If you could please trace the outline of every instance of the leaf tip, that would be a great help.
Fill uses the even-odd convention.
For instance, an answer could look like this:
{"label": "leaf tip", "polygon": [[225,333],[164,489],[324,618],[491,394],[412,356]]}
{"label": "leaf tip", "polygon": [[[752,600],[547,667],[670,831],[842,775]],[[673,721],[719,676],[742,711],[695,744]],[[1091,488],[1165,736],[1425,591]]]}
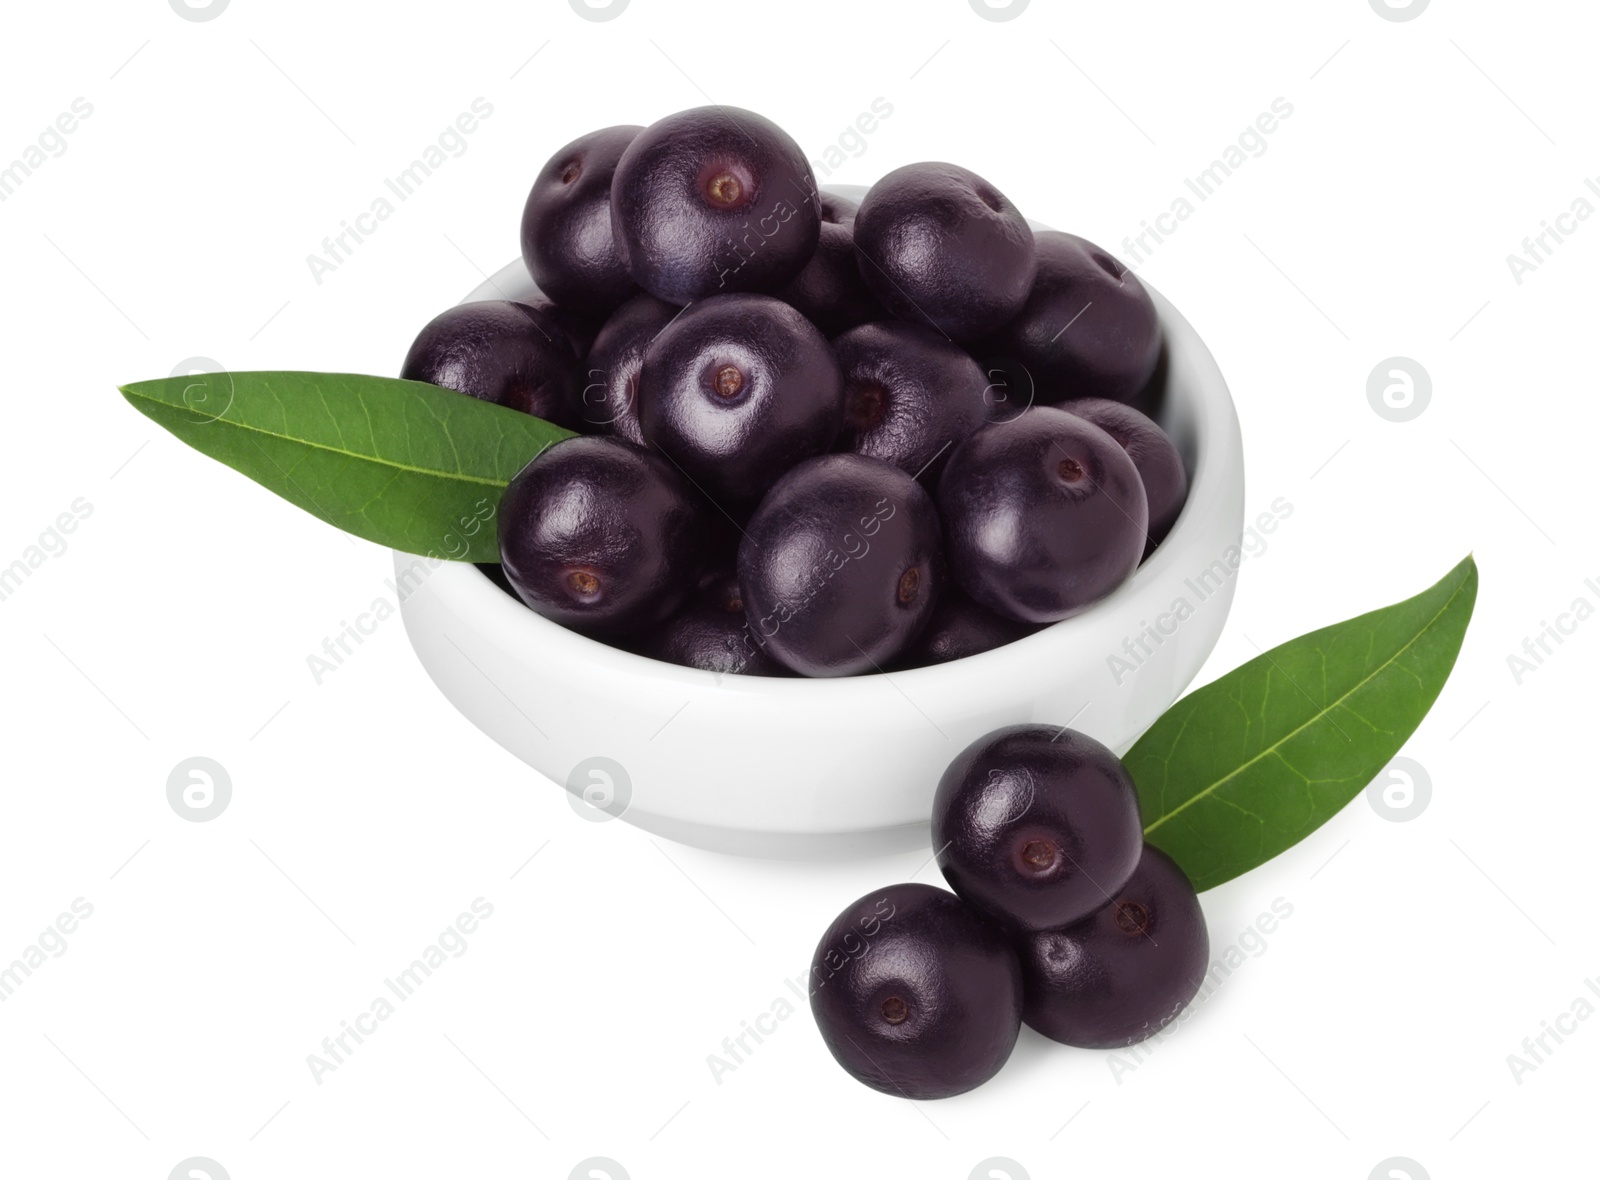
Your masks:
{"label": "leaf tip", "polygon": [[149,395],[148,391],[151,386],[159,383],[154,380],[145,380],[119,384],[116,389],[124,398],[132,402],[136,399],[147,399]]}

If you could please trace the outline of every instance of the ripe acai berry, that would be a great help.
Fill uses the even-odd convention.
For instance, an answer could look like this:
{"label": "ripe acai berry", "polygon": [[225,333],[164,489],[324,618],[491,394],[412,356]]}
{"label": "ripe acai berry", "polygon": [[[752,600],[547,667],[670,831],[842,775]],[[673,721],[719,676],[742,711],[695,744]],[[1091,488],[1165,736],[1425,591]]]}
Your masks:
{"label": "ripe acai berry", "polygon": [[579,436],[555,444],[528,464],[505,488],[498,511],[498,532],[503,573],[524,602],[544,616],[575,629],[615,638],[634,634],[660,623],[677,609],[695,585],[702,568],[704,528],[700,505],[666,460],[618,440]]}
{"label": "ripe acai berry", "polygon": [[1033,284],[1036,266],[1034,236],[1024,217],[999,190],[979,175],[951,163],[928,162],[906,165],[883,176],[864,197],[853,227],[862,279],[885,307],[898,318],[929,326],[955,341],[972,340],[997,329],[1022,310]]}
{"label": "ripe acai berry", "polygon": [[462,304],[437,316],[420,331],[408,352],[400,374],[403,379],[427,382],[527,413],[564,426],[573,425],[573,401],[577,362],[565,330],[527,304],[497,300]]}
{"label": "ripe acai berry", "polygon": [[914,640],[930,617],[944,580],[939,522],[930,497],[912,477],[889,464],[848,453],[815,458],[793,468],[773,487],[747,525],[738,548],[738,575],[752,632],[779,662],[807,676],[838,676],[880,671]]}
{"label": "ripe acai berry", "polygon": [[610,203],[613,176],[624,151],[643,128],[638,126],[615,126],[592,132],[566,145],[551,157],[535,180],[525,206],[521,235],[524,262],[539,288],[564,309],[598,318],[608,314],[638,290],[617,250],[613,236]]}
{"label": "ripe acai berry", "polygon": [[1145,489],[1149,513],[1148,537],[1145,549],[1146,557],[1164,540],[1183,508],[1188,493],[1188,479],[1183,461],[1172,441],[1153,420],[1131,406],[1106,399],[1095,398],[1064,403],[1060,408],[1094,424],[1111,436],[1128,454],[1138,471]]}
{"label": "ripe acai berry", "polygon": [[1025,987],[1024,1021],[1041,1034],[1068,1045],[1100,1049],[1122,1047],[1151,1036],[1175,1019],[1200,989],[1208,970],[1209,938],[1196,892],[1182,870],[1162,851],[1146,845],[1136,871],[1098,912],[1072,925],[1031,934],[1018,942]]}
{"label": "ripe acai berry", "polygon": [[571,349],[575,357],[580,359],[586,356],[602,322],[557,305],[543,294],[531,296],[519,302],[533,310],[556,327]]}
{"label": "ripe acai berry", "polygon": [[1146,493],[1134,462],[1110,435],[1083,419],[1055,408],[1035,406],[1011,420],[985,425],[956,447],[939,482],[938,497],[952,568],[961,587],[979,603],[1021,622],[1046,623],[1064,619],[1112,592],[1135,570],[1144,552],[1148,521]]}
{"label": "ripe acai berry", "polygon": [[947,587],[925,629],[901,660],[902,666],[913,667],[944,663],[978,654],[1009,644],[1038,630],[1036,626],[1015,621],[980,606],[958,590]]}
{"label": "ripe acai berry", "polygon": [[832,344],[844,381],[845,423],[840,440],[841,449],[890,462],[934,488],[953,447],[988,420],[987,379],[975,360],[932,329],[905,322],[889,321],[861,325],[840,335]]}
{"label": "ripe acai berry", "polygon": [[593,433],[612,434],[641,446],[646,446],[639,423],[638,400],[638,380],[646,347],[683,309],[641,292],[618,308],[600,329],[586,355],[579,384],[577,415],[585,427]]}
{"label": "ripe acai berry", "polygon": [[645,290],[672,303],[685,304],[720,292],[771,292],[798,274],[813,254],[819,237],[820,203],[809,162],[795,141],[769,120],[739,108],[716,106],[687,110],[662,119],[639,134],[620,157],[610,190],[614,235],[632,278]]}
{"label": "ripe acai berry", "polygon": [[968,1091],[992,1077],[1011,1055],[1019,1029],[1022,989],[1016,955],[1005,939],[952,894],[929,885],[910,883],[891,886],[862,897],[838,916],[821,939],[813,957],[810,981],[812,1010],[828,1050],[848,1073],[868,1086],[894,1096],[915,1099],[943,1098]]}
{"label": "ripe acai berry", "polygon": [[968,746],[947,768],[933,797],[932,838],[942,872],[957,894],[1002,927],[1019,933],[1054,928],[1078,921],[1106,904],[1131,876],[1139,862],[1144,837],[1135,785],[1118,758],[1102,744],[1072,729],[1023,724],[996,731]]}
{"label": "ripe acai berry", "polygon": [[736,576],[730,572],[718,576],[692,596],[689,604],[648,635],[639,647],[639,653],[662,661],[718,673],[763,676],[786,676],[791,674],[754,641],[746,619],[742,596]]}
{"label": "ripe acai berry", "polygon": [[696,303],[671,322],[645,349],[639,380],[639,419],[644,440],[666,454],[706,495],[732,516],[750,508],[785,471],[804,459],[827,450],[837,434],[844,414],[839,369],[825,339],[798,311],[776,299],[760,295],[722,295]]}
{"label": "ripe acai berry", "polygon": [[828,193],[821,193],[822,222],[817,248],[801,272],[773,294],[803,313],[830,339],[849,329],[865,323],[888,318],[888,314],[864,283],[858,268],[852,228],[857,207],[855,203]]}
{"label": "ripe acai berry", "polygon": [[1104,249],[1075,235],[1052,231],[1036,233],[1038,269],[1032,288],[1020,312],[974,348],[981,357],[998,357],[1013,386],[1036,388],[1038,404],[1053,404],[1070,399],[1095,397],[1127,402],[1140,395],[1156,368],[1161,346],[1161,331],[1154,302],[1139,278]]}

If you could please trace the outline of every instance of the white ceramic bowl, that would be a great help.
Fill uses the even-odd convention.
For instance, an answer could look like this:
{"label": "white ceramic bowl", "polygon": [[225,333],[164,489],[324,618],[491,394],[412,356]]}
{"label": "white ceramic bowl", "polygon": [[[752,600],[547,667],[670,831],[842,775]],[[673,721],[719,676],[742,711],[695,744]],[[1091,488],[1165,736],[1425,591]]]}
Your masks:
{"label": "white ceramic bowl", "polygon": [[[1169,356],[1169,382],[1161,420],[1192,473],[1188,504],[1167,539],[1121,588],[1086,611],[1010,645],[953,663],[887,674],[813,680],[720,675],[646,659],[567,630],[519,604],[471,564],[443,562],[402,599],[402,616],[419,659],[445,696],[482,731],[534,768],[576,793],[592,786],[615,791],[609,812],[665,838],[720,851],[768,857],[833,858],[926,847],[932,794],[944,768],[965,745],[1000,726],[1029,722],[1074,726],[1122,752],[1179,696],[1214,647],[1231,604],[1243,525],[1243,442],[1225,378],[1194,329],[1155,291]],[[537,291],[520,260],[502,269],[467,299],[528,298]],[[422,560],[397,552],[397,575]]]}

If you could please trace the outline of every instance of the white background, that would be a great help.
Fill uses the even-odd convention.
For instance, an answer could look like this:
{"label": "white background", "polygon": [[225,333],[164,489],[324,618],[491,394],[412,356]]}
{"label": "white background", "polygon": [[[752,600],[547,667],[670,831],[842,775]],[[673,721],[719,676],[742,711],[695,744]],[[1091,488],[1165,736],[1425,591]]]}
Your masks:
{"label": "white background", "polygon": [[[165,0],[6,6],[0,162],[17,155],[80,96],[94,112],[0,207],[5,427],[0,433],[0,566],[18,557],[79,497],[93,507],[68,542],[3,603],[5,768],[0,830],[0,962],[18,955],[80,896],[94,912],[0,1009],[0,1175],[163,1177],[188,1156],[214,1159],[232,1178],[567,1174],[584,1157],[607,1156],[631,1176],[964,1177],[985,1157],[1007,1156],[1029,1174],[1367,1177],[1381,1159],[1407,1156],[1434,1178],[1564,1173],[1592,1116],[1600,1020],[1590,1020],[1518,1084],[1505,1061],[1600,976],[1593,880],[1595,668],[1600,622],[1586,621],[1519,686],[1506,659],[1600,578],[1593,514],[1597,217],[1518,285],[1504,260],[1599,177],[1591,7],[1439,0],[1413,21],[1382,20],[1365,1],[1033,5],[1014,20],[984,21],[962,0],[767,5],[639,0],[611,22],[583,20],[562,0],[433,5],[235,1],[213,21],[180,20]],[[318,687],[305,658],[386,589],[388,554],[334,532],[160,432],[114,389],[201,355],[231,367],[395,372],[416,328],[514,255],[526,186],[550,153],[582,132],[714,101],[761,110],[817,157],[879,96],[894,112],[827,181],[867,183],[900,163],[951,158],[991,178],[1028,214],[1114,249],[1281,96],[1295,113],[1141,270],[1192,319],[1230,378],[1245,430],[1251,515],[1284,496],[1294,514],[1241,573],[1236,608],[1204,680],[1297,633],[1419,591],[1471,550],[1483,569],[1478,610],[1454,677],[1405,752],[1427,769],[1434,795],[1420,818],[1394,824],[1360,798],[1301,847],[1204,898],[1217,951],[1281,896],[1294,913],[1186,1026],[1119,1082],[1104,1057],[1024,1036],[1005,1071],[972,1095],[916,1106],[863,1089],[834,1066],[803,1007],[718,1085],[705,1059],[787,991],[834,912],[868,889],[918,873],[922,855],[817,867],[725,859],[576,817],[562,792],[487,741],[443,701],[392,620]],[[468,946],[319,1086],[305,1060],[479,896],[495,907]],[[478,96],[494,115],[347,263],[317,284],[305,262]],[[168,773],[195,754],[226,766],[234,797],[219,819],[188,823],[167,804]],[[1395,354],[1421,362],[1435,390],[1422,416],[1397,425],[1368,406],[1367,374]]]}

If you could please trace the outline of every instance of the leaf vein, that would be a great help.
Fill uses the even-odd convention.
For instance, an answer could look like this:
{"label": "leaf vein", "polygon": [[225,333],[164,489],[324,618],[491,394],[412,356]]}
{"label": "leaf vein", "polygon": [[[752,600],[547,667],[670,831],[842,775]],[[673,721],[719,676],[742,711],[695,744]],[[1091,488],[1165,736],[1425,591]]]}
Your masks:
{"label": "leaf vein", "polygon": [[232,419],[217,418],[136,393],[131,396],[139,396],[169,412],[188,415],[192,422],[219,423],[242,431],[313,450],[319,450],[407,473],[454,480],[498,488],[505,486],[502,480],[467,473],[403,463],[378,455],[369,455],[296,437],[280,431],[271,430]]}
{"label": "leaf vein", "polygon": [[[1398,649],[1337,698],[1242,764],[1195,793],[1183,803],[1144,828],[1146,836],[1202,799],[1213,797],[1219,788],[1237,777],[1256,763],[1277,753],[1284,744],[1336,709],[1341,708],[1349,698],[1366,686],[1384,670],[1395,663],[1415,644],[1422,639],[1462,593],[1469,579],[1464,577],[1434,615]],[[1368,646],[1368,660],[1375,642]]]}

